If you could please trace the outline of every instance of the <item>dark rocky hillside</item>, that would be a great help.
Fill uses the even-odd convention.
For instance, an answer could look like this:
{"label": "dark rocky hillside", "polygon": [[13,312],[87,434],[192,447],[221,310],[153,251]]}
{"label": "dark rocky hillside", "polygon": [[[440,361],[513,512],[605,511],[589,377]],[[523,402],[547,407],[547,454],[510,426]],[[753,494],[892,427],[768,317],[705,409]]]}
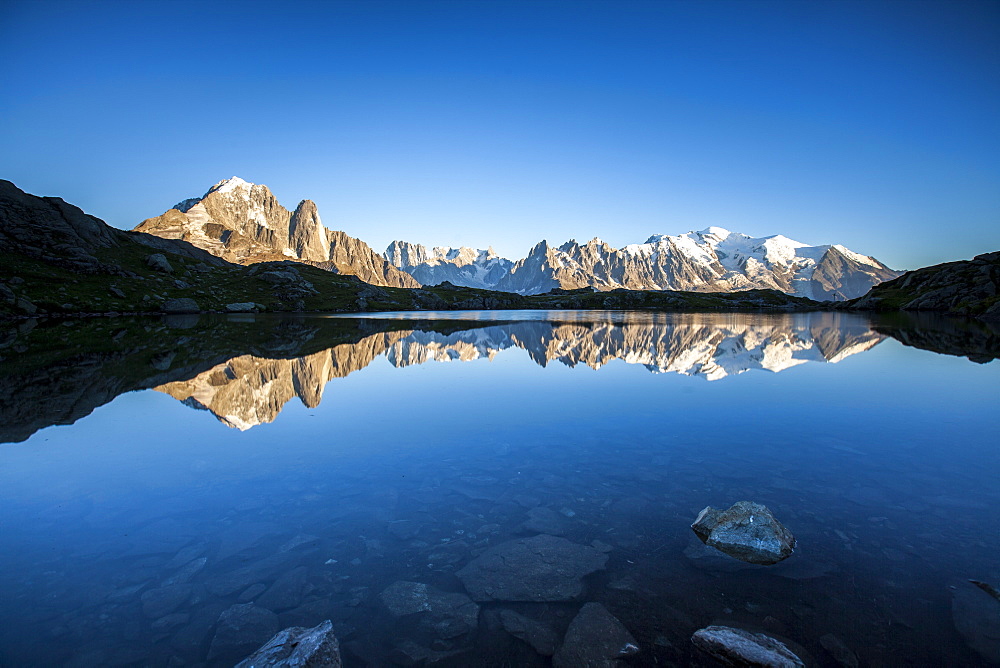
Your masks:
{"label": "dark rocky hillside", "polygon": [[983,319],[1000,320],[1000,251],[979,255],[972,260],[944,263],[908,272],[898,278],[877,285],[862,297],[846,302],[843,307],[854,310],[881,311],[919,311],[978,317]]}

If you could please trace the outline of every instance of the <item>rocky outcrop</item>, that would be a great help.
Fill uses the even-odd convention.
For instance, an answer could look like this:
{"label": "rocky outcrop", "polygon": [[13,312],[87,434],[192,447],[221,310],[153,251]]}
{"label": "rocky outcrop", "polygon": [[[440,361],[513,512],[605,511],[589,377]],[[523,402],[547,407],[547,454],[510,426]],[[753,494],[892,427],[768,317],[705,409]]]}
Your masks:
{"label": "rocky outcrop", "polygon": [[387,262],[365,243],[342,232],[329,230],[323,226],[315,203],[310,200],[302,200],[293,212],[285,209],[266,185],[255,185],[235,177],[217,183],[203,197],[185,200],[161,215],[142,221],[135,230],[167,239],[181,239],[228,261],[241,264],[292,259],[341,273],[354,275],[367,282],[390,287],[419,287],[419,283]]}
{"label": "rocky outcrop", "polygon": [[508,259],[499,257],[492,248],[477,250],[467,247],[454,248],[448,247],[435,247],[429,253],[425,246],[401,241],[393,241],[383,255],[390,263],[411,275],[420,283],[426,285],[436,285],[447,283],[458,286],[486,289],[494,289],[497,285],[509,272],[514,263]]}
{"label": "rocky outcrop", "polygon": [[86,274],[135,275],[112,260],[113,251],[121,251],[136,242],[187,257],[199,259],[217,265],[226,264],[186,243],[156,241],[149,245],[147,235],[135,235],[110,227],[103,221],[56,197],[40,197],[23,192],[9,181],[0,180],[0,253],[19,255],[48,264]]}
{"label": "rocky outcrop", "polygon": [[694,632],[691,641],[699,649],[711,655],[725,665],[743,668],[804,668],[805,663],[783,643],[767,635],[724,626],[710,626]]}
{"label": "rocky outcrop", "polygon": [[[642,244],[635,244],[616,249],[596,237],[583,245],[571,240],[556,248],[543,241],[536,245],[525,258],[512,265],[506,275],[494,284],[496,289],[524,294],[542,294],[556,288],[569,290],[590,287],[604,292],[621,288],[632,290],[683,290],[703,292],[729,292],[758,289],[771,289],[820,301],[843,300],[863,295],[874,285],[900,275],[873,258],[856,253],[838,245],[808,246],[779,235],[760,239],[715,227],[676,236],[654,235]],[[427,266],[426,251],[420,247],[393,245],[385,255],[402,263],[423,259],[416,267]]]}
{"label": "rocky outcrop", "polygon": [[762,565],[776,564],[792,555],[796,542],[794,536],[777,520],[766,506],[748,501],[739,501],[725,511],[707,507],[701,511],[692,526],[693,531],[705,544],[741,561]]}
{"label": "rocky outcrop", "polygon": [[238,664],[235,668],[340,668],[342,664],[338,641],[332,630],[332,624],[329,619],[312,628],[292,627],[280,631],[258,650]]}
{"label": "rocky outcrop", "polygon": [[919,311],[971,316],[991,320],[1000,320],[1000,251],[975,256],[973,260],[944,263],[908,272],[899,277],[876,286],[868,293],[847,303],[844,307],[850,309],[880,311]]}

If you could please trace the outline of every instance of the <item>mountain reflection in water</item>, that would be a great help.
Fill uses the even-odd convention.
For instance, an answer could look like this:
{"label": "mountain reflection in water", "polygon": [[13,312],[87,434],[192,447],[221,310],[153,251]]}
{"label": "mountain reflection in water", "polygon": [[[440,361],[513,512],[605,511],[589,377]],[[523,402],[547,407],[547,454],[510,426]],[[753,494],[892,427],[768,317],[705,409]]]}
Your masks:
{"label": "mountain reflection in water", "polygon": [[652,373],[675,373],[714,381],[755,369],[777,372],[808,362],[837,362],[873,347],[885,338],[857,316],[822,313],[762,319],[744,314],[723,316],[699,314],[633,314],[633,318],[620,323],[597,318],[576,322],[534,320],[476,327],[448,333],[416,329],[372,333],[356,342],[344,343],[306,356],[283,359],[240,355],[186,380],[162,384],[154,388],[194,408],[210,410],[223,424],[242,430],[275,420],[286,403],[297,396],[307,408],[319,406],[326,383],[364,368],[383,355],[396,369],[431,362],[491,360],[500,352],[520,347],[542,368],[555,361],[573,368],[581,364],[596,370],[614,360],[645,366]]}
{"label": "mountain reflection in water", "polygon": [[[198,316],[25,321],[0,333],[0,441],[27,441],[0,451],[0,666],[232,666],[281,628],[332,622],[347,666],[567,665],[549,657],[560,646],[593,642],[571,628],[587,607],[601,606],[630,632],[639,651],[622,665],[707,665],[690,636],[711,623],[756,630],[795,644],[807,665],[979,665],[1000,660],[998,602],[970,579],[1000,586],[995,408],[998,366],[924,352],[932,349],[986,363],[1000,351],[996,327],[975,321],[841,314],[672,314],[613,312],[422,313],[367,316]],[[773,567],[742,563],[706,546],[690,529],[699,510],[744,500],[765,504],[799,541],[793,555]],[[536,567],[517,556],[526,543],[544,560],[563,554],[583,570],[556,599],[542,590],[513,591]],[[504,574],[483,567],[499,549],[516,567]],[[535,628],[546,643],[526,643],[524,628]],[[232,429],[189,407],[208,409]]]}

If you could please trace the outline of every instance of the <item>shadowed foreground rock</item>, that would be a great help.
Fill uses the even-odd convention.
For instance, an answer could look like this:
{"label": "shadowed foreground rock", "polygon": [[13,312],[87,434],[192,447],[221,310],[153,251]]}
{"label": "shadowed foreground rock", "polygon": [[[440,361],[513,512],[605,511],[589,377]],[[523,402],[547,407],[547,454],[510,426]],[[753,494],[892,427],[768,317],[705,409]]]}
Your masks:
{"label": "shadowed foreground rock", "polygon": [[804,668],[805,663],[783,643],[764,634],[754,633],[735,628],[722,626],[710,626],[693,633],[692,643],[701,650],[711,655],[727,666],[760,668]]}
{"label": "shadowed foreground rock", "polygon": [[724,511],[709,507],[702,510],[692,525],[695,534],[708,545],[728,555],[749,563],[768,565],[777,563],[791,555],[796,543],[794,536],[781,523],[776,520],[766,506],[748,501],[740,501]]}
{"label": "shadowed foreground rock", "polygon": [[639,648],[634,638],[624,625],[600,604],[591,602],[584,605],[571,624],[567,632],[562,646],[553,658],[553,664],[556,668],[603,667],[610,668],[621,664],[619,659],[639,653]]}
{"label": "shadowed foreground rock", "polygon": [[608,556],[591,547],[573,543],[565,539],[543,534],[531,538],[509,541],[489,549],[456,573],[473,599],[477,601],[568,601],[576,599],[583,591],[582,577],[605,568]]}
{"label": "shadowed foreground rock", "polygon": [[281,631],[253,654],[238,664],[235,668],[338,668],[342,665],[338,641],[332,630],[332,624],[329,619],[312,628],[291,627]]}

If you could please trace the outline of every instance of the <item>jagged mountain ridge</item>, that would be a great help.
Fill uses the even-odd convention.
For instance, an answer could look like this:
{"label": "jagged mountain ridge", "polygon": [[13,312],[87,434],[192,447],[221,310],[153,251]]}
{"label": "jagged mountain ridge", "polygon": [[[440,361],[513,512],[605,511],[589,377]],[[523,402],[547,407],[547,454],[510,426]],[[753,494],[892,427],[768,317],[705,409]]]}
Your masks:
{"label": "jagged mountain ridge", "polygon": [[393,241],[383,254],[384,258],[393,265],[409,274],[420,283],[426,285],[436,285],[447,282],[460,286],[494,290],[499,281],[508,274],[514,263],[508,259],[499,257],[491,247],[485,250],[466,247],[434,247],[429,251],[425,246],[401,241]]}
{"label": "jagged mountain ridge", "polygon": [[181,239],[228,261],[243,264],[281,260],[293,260],[310,264],[338,273],[354,275],[366,282],[379,286],[416,288],[421,285],[409,275],[388,263],[364,242],[341,231],[329,230],[323,226],[315,203],[304,199],[292,212],[283,207],[267,186],[249,183],[235,176],[217,183],[203,197],[184,200],[160,216],[144,220],[134,230],[169,239]]}
{"label": "jagged mountain ridge", "polygon": [[658,321],[575,323],[528,321],[443,333],[430,330],[404,330],[378,333],[304,357],[274,360],[251,355],[239,356],[187,380],[164,384],[155,388],[194,408],[211,411],[220,422],[242,431],[275,420],[285,404],[297,396],[307,408],[319,405],[326,383],[364,368],[383,355],[396,368],[435,362],[493,359],[500,351],[522,348],[534,362],[543,367],[556,362],[572,367],[583,365],[597,369],[615,360],[641,365],[654,373],[672,373],[716,380],[755,369],[777,372],[808,362],[836,362],[874,347],[885,338],[859,319],[839,314],[822,314],[770,324],[734,315],[723,327],[715,320],[689,315]]}
{"label": "jagged mountain ridge", "polygon": [[541,242],[500,276],[502,265],[498,263],[489,278],[498,278],[493,285],[473,285],[451,268],[444,268],[449,261],[436,252],[429,255],[423,246],[400,241],[391,244],[384,255],[389,262],[416,277],[419,272],[430,285],[445,279],[456,285],[483,287],[526,295],[544,293],[555,288],[576,289],[589,287],[602,291],[623,288],[633,290],[678,290],[708,292],[729,292],[756,289],[772,289],[821,301],[840,301],[860,296],[880,282],[894,278],[900,274],[874,258],[857,253],[839,245],[810,246],[778,235],[758,239],[715,226],[705,230],[678,235],[652,235],[646,242],[617,249],[597,238],[581,245],[573,239],[558,247]]}

